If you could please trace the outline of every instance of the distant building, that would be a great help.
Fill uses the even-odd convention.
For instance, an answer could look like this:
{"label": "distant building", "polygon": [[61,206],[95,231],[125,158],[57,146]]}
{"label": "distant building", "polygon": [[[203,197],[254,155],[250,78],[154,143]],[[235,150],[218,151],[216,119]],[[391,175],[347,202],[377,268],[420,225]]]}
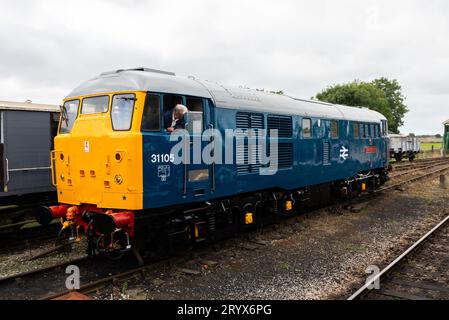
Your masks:
{"label": "distant building", "polygon": [[55,105],[34,104],[30,101],[22,102],[0,101],[0,200],[10,197],[43,193],[54,193],[50,171],[50,153],[53,148],[54,137],[57,133],[60,113],[60,108]]}
{"label": "distant building", "polygon": [[443,123],[444,127],[445,125],[444,136],[444,148],[445,152],[448,152],[449,150],[449,120],[448,120]]}

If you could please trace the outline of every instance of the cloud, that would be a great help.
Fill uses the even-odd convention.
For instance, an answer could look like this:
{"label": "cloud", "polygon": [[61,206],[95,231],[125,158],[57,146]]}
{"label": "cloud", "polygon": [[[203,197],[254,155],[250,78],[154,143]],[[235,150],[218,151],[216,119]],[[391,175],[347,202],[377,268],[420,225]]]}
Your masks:
{"label": "cloud", "polygon": [[357,1],[353,0],[331,1],[199,1],[156,1],[84,0],[72,1],[32,0],[17,1],[3,0],[0,15],[0,86],[0,99],[19,100],[31,99],[37,102],[59,103],[64,96],[80,83],[104,71],[121,68],[143,66],[173,71],[181,75],[191,75],[224,83],[276,90],[282,89],[291,95],[309,98],[327,86],[356,79],[368,81],[381,76],[397,78],[403,86],[411,111],[407,116],[403,132],[436,133],[442,130],[441,122],[449,118],[449,112],[444,109],[447,100],[449,77],[448,2],[436,0],[425,1]]}

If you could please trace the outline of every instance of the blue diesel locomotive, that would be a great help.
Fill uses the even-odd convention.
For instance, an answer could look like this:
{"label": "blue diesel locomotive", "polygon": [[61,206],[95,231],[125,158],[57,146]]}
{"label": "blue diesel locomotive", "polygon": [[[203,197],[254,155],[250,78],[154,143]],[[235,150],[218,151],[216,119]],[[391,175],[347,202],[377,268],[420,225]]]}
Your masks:
{"label": "blue diesel locomotive", "polygon": [[[60,206],[41,209],[40,220],[44,224],[56,217],[63,219],[63,228],[75,230],[82,228],[89,240],[89,253],[122,253],[132,248],[157,248],[177,244],[191,244],[220,238],[247,227],[269,223],[331,198],[348,198],[376,189],[388,180],[388,155],[387,119],[376,111],[300,99],[242,88],[225,86],[212,82],[180,77],[168,72],[140,68],[105,73],[79,86],[65,100],[59,131],[52,157],[53,181],[57,188]],[[186,105],[185,130],[167,131],[173,120],[173,108],[178,105]]]}

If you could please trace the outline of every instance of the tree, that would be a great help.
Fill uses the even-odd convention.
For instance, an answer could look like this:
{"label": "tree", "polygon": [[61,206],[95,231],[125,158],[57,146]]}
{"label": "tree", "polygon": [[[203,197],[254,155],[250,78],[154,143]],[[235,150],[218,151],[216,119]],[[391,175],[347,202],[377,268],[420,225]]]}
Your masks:
{"label": "tree", "polygon": [[365,107],[379,112],[387,118],[389,123],[389,130],[394,133],[399,133],[399,128],[403,123],[403,117],[408,110],[404,104],[405,97],[402,94],[400,86],[396,80],[391,81],[385,78],[380,78],[368,83],[357,80],[349,83],[336,85],[329,87],[316,95],[316,99],[326,102],[358,107]]}
{"label": "tree", "polygon": [[334,85],[317,94],[316,97],[318,100],[331,103],[357,107],[365,107],[382,113],[391,122],[392,116],[391,111],[388,103],[382,90],[370,83],[362,82],[357,80],[350,83]]}
{"label": "tree", "polygon": [[389,122],[389,126],[391,130],[397,133],[399,132],[399,128],[404,124],[403,120],[406,113],[409,111],[407,107],[404,102],[406,98],[402,93],[402,88],[396,79],[390,80],[384,77],[376,79],[372,82],[374,85],[383,91],[387,100],[392,114],[392,118]]}

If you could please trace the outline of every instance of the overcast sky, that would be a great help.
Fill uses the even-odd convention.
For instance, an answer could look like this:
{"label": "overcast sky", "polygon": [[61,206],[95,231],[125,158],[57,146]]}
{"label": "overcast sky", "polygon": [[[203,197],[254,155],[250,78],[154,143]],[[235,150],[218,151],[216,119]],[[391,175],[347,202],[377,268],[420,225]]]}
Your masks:
{"label": "overcast sky", "polygon": [[442,131],[442,121],[449,119],[449,1],[432,0],[358,1],[354,0],[286,1],[220,1],[92,0],[60,1],[46,0],[0,0],[0,100],[23,101],[30,98],[33,102],[57,104],[77,85],[101,72],[115,69],[143,66],[171,71],[184,76],[193,75],[198,78],[217,81],[222,83],[274,90],[282,90],[291,95],[308,99],[329,85],[360,79],[366,81],[383,76],[398,79],[402,86],[410,111],[405,120],[404,133],[435,134]]}

